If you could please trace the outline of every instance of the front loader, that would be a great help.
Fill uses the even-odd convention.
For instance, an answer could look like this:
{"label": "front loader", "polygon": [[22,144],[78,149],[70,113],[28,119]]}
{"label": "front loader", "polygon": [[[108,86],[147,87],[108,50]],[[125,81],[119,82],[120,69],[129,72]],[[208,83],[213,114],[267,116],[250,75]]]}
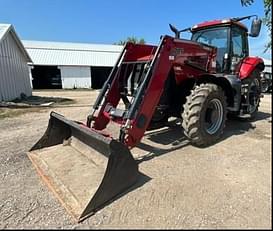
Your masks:
{"label": "front loader", "polygon": [[[254,16],[245,17],[210,21],[180,31],[170,24],[171,30],[175,33],[174,37],[166,35],[161,37],[159,46],[127,43],[124,47],[106,82],[101,90],[85,123],[69,120],[57,113],[51,111],[48,127],[44,135],[31,149],[28,155],[40,175],[64,206],[76,220],[80,221],[93,214],[136,183],[139,175],[138,165],[129,150],[139,144],[146,131],[164,126],[168,123],[169,118],[176,117],[182,120],[182,126],[185,134],[193,145],[204,147],[215,143],[221,136],[224,129],[226,117],[228,113],[236,116],[253,117],[257,112],[261,95],[260,74],[264,67],[262,59],[255,57],[249,57],[247,36],[258,37],[262,21],[257,18],[252,21],[251,34],[240,21]],[[180,33],[189,30],[192,34],[191,40],[181,39]],[[109,132],[109,124],[119,126],[119,134],[113,134]]]}

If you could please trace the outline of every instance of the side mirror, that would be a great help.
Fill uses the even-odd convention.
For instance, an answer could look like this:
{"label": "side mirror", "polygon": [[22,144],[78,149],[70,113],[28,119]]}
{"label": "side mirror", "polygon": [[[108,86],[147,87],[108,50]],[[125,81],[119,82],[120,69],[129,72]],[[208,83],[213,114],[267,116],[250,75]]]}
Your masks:
{"label": "side mirror", "polygon": [[175,34],[175,38],[179,38],[180,37],[180,33],[177,28],[170,24],[169,25],[169,26],[172,32],[173,31]]}
{"label": "side mirror", "polygon": [[249,36],[253,37],[257,37],[259,34],[261,29],[262,21],[263,20],[256,18],[258,19],[253,19],[251,26],[251,31],[249,35]]}

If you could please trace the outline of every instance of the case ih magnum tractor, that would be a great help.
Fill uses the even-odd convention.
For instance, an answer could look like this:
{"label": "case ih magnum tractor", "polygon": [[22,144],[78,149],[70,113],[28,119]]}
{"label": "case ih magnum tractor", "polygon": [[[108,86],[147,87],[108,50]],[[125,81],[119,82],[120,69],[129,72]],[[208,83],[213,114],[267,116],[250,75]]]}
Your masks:
{"label": "case ih magnum tractor", "polygon": [[[248,36],[257,37],[261,27],[261,20],[254,16],[243,17],[220,20],[208,21],[180,31],[170,24],[171,30],[175,33],[174,37],[166,35],[161,37],[160,42],[158,46],[127,43],[99,94],[85,123],[70,120],[59,114],[51,112],[48,127],[44,135],[31,149],[28,155],[40,175],[73,217],[80,221],[93,214],[131,186],[136,183],[139,174],[138,165],[130,152],[141,140],[147,130],[164,126],[170,117],[176,117],[182,119],[182,125],[185,134],[194,146],[207,146],[216,142],[223,132],[228,112],[234,116],[254,117],[258,109],[261,93],[260,74],[264,68],[264,64],[261,58],[249,56]],[[240,21],[254,17],[250,32]],[[190,31],[192,35],[191,40],[182,39],[179,34],[184,31]],[[119,134],[113,134],[109,132],[109,124],[118,126]]]}

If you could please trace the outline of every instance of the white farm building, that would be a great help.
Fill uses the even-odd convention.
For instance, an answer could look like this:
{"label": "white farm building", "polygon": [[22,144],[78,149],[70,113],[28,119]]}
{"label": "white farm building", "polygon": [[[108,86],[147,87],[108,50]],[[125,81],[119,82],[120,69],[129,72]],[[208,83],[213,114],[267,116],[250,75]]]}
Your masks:
{"label": "white farm building", "polygon": [[265,66],[264,72],[271,73],[272,75],[272,60],[267,59],[263,59]]}
{"label": "white farm building", "polygon": [[15,98],[19,98],[24,94],[25,96],[29,96],[32,94],[31,83],[29,73],[28,63],[30,63],[31,59],[24,47],[15,31],[14,27],[10,24],[0,24],[0,101],[5,101],[14,100]]}
{"label": "white farm building", "polygon": [[91,88],[96,89],[101,88],[103,84],[116,62],[124,46],[99,44],[75,43],[40,41],[36,41],[22,40],[23,43],[33,62],[31,64],[32,84],[34,89],[63,88]]}

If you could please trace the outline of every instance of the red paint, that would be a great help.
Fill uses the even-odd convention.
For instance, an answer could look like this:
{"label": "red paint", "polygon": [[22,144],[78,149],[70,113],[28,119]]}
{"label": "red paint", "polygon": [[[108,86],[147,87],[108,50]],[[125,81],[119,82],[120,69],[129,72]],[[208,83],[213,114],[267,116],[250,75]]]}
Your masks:
{"label": "red paint", "polygon": [[246,26],[239,22],[232,21],[231,19],[224,19],[222,20],[218,20],[206,21],[198,24],[193,27],[192,26],[192,31],[194,31],[206,28],[207,27],[213,27],[218,26],[231,25],[233,24],[238,26],[247,31],[248,30]]}
{"label": "red paint", "polygon": [[[216,73],[216,54],[217,48],[198,43],[193,41],[182,39],[178,39],[168,36],[163,36],[163,42],[160,47],[150,45],[127,43],[125,46],[125,53],[111,85],[100,108],[96,111],[94,123],[92,128],[96,130],[104,130],[110,121],[115,123],[121,126],[125,125],[127,119],[123,117],[117,118],[111,116],[105,109],[106,105],[110,104],[113,108],[117,108],[121,99],[121,90],[124,90],[123,85],[126,85],[131,72],[137,63],[150,61],[154,64],[151,70],[150,80],[148,82],[135,115],[131,120],[130,127],[123,127],[125,136],[125,144],[128,148],[132,148],[139,143],[148,127],[157,105],[163,92],[165,83],[171,70],[174,70],[176,83],[180,85],[184,81],[190,78],[201,78],[208,75],[212,75]],[[255,57],[249,57],[244,59],[238,72],[239,78],[243,79],[248,77],[257,65],[264,62],[261,58]],[[191,29],[194,31],[210,27],[214,27],[223,25],[228,26],[235,24],[244,30],[248,30],[243,24],[229,20],[217,20],[201,23]],[[136,125],[139,121],[140,125]]]}
{"label": "red paint", "polygon": [[198,24],[191,29],[193,30],[197,30],[201,28],[203,29],[203,27],[216,26],[222,24],[222,20],[215,20],[211,21],[206,21]]}
{"label": "red paint", "polygon": [[116,123],[121,125],[122,124],[125,122],[121,119],[123,118],[116,118],[110,115],[110,113],[109,113],[105,111],[104,110],[103,115],[109,119],[110,120],[111,120]]}
{"label": "red paint", "polygon": [[138,58],[137,61],[149,61],[153,59],[154,55],[152,54],[153,55],[149,55]]}
{"label": "red paint", "polygon": [[240,68],[239,74],[239,78],[242,79],[243,79],[247,78],[256,67],[258,64],[262,64],[264,63],[262,59],[258,57],[248,57],[244,59]]}
{"label": "red paint", "polygon": [[[163,46],[159,47],[154,46],[128,43],[126,47],[127,50],[122,61],[123,62],[134,62],[151,60],[154,56],[156,52],[156,49],[160,49],[153,68],[152,70],[151,79],[147,87],[138,111],[136,117],[131,120],[131,128],[127,130],[127,134],[125,140],[127,147],[131,148],[135,146],[139,143],[145,132],[153,115],[155,109],[159,101],[164,88],[165,82],[171,69],[174,68],[175,76],[178,85],[187,78],[198,77],[208,72],[213,73],[216,71],[211,66],[211,61],[216,57],[216,49],[199,43],[187,40],[179,40],[169,36],[165,36]],[[114,118],[110,116],[108,112],[104,111],[107,102],[116,108],[121,98],[120,91],[120,78],[122,78],[122,73],[120,76],[118,71],[109,90],[104,102],[96,116],[93,128],[97,130],[103,130],[107,125],[111,121],[121,125],[126,123],[125,118]],[[145,116],[146,120],[145,125],[140,128],[136,125],[140,115]],[[207,72],[193,67],[190,64],[196,65],[207,70]]]}
{"label": "red paint", "polygon": [[174,40],[174,47],[184,49],[181,53],[176,55],[173,65],[176,81],[178,85],[187,78],[192,78],[204,74],[204,71],[193,67],[192,65],[195,65],[207,70],[211,73],[215,73],[215,68],[212,68],[212,61],[215,60],[216,54],[216,48],[208,47],[196,42],[191,41],[189,42],[185,40]]}
{"label": "red paint", "polygon": [[127,51],[124,57],[123,62],[132,62],[138,60],[144,59],[144,57],[149,58],[149,56],[154,54],[157,48],[156,46],[140,44],[127,43],[126,46]]}
{"label": "red paint", "polygon": [[[105,129],[110,120],[110,116],[109,116],[103,112],[107,103],[111,104],[113,107],[117,107],[118,104],[121,98],[119,88],[119,83],[118,72],[111,85],[107,95],[104,102],[95,118],[95,122],[93,126],[94,129],[99,130]],[[146,57],[155,53],[157,47],[156,46],[146,45],[139,44],[127,43],[125,49],[126,47],[126,52],[123,58],[122,62],[135,62],[139,59]],[[117,123],[121,123],[120,121]]]}

